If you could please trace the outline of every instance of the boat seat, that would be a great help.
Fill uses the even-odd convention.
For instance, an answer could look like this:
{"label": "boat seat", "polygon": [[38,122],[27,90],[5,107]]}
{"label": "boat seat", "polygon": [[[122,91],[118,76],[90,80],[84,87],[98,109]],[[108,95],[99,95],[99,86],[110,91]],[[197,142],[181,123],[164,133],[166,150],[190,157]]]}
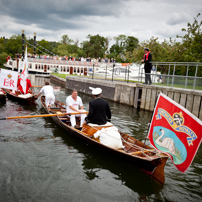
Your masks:
{"label": "boat seat", "polygon": [[125,153],[127,152],[123,149],[116,149],[121,152]]}
{"label": "boat seat", "polygon": [[53,107],[52,108],[51,106],[50,111],[55,111],[53,112],[60,111],[61,111],[61,108]]}
{"label": "boat seat", "polygon": [[154,152],[155,150],[156,149],[151,149],[149,150],[139,151],[128,153],[131,155],[139,155],[143,153],[145,153]]}

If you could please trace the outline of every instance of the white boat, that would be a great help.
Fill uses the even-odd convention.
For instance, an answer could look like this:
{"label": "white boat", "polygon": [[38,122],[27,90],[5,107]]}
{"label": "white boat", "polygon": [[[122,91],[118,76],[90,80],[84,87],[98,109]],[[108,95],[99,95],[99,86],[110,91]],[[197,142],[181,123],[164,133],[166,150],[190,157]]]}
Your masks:
{"label": "white boat", "polygon": [[91,70],[87,71],[87,72],[89,76],[93,76],[91,75],[96,76],[105,77],[105,75],[108,76],[112,75],[112,71],[111,73],[110,70],[102,69],[98,69],[100,70],[97,70],[93,72],[93,70],[89,71]]}
{"label": "white boat", "polygon": [[[123,63],[107,63],[89,62],[73,61],[64,60],[42,59],[28,58],[28,68],[29,74],[35,73],[39,76],[48,75],[53,72],[56,72],[60,74],[71,74],[83,76],[92,76],[92,72],[94,71],[94,76],[97,76],[105,78],[112,78],[112,74],[114,79],[118,79],[140,81],[144,82],[145,75],[144,72],[143,64],[132,63],[132,64],[127,63],[121,64]],[[4,66],[8,68],[16,71],[21,72],[23,67],[23,63],[22,59],[18,58],[14,59],[9,58]],[[153,70],[151,72],[152,83],[161,83],[162,81],[160,72],[155,72],[157,71]],[[126,64],[128,66],[122,66]]]}

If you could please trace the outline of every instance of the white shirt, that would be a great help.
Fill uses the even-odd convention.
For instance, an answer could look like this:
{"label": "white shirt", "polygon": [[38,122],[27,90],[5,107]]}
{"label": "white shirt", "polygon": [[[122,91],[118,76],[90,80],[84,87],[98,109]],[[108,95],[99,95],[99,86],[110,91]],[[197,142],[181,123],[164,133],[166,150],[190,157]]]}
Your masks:
{"label": "white shirt", "polygon": [[49,85],[46,85],[43,87],[42,88],[40,91],[40,93],[42,93],[46,96],[51,94],[54,95],[53,91],[53,87]]}
{"label": "white shirt", "polygon": [[71,107],[68,106],[71,106],[78,110],[79,110],[79,105],[80,107],[84,105],[83,104],[81,99],[78,95],[77,98],[76,102],[72,97],[71,95],[67,97],[66,100],[66,106],[67,104],[66,111],[67,113],[76,112],[69,108]]}

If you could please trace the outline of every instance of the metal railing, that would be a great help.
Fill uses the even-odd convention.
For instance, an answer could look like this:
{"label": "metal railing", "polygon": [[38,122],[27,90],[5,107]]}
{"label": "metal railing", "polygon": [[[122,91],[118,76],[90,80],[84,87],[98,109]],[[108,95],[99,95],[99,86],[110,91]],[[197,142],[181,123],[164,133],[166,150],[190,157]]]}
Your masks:
{"label": "metal railing", "polygon": [[[152,70],[150,74],[153,85],[165,86],[192,89],[197,89],[202,90],[202,77],[197,75],[202,75],[202,62],[152,62]],[[57,60],[53,60],[41,59],[29,58],[29,62],[35,62],[52,64],[56,64],[59,66],[70,65],[76,67],[77,69],[81,66],[86,66],[87,70],[87,74],[84,75],[92,79],[101,79],[113,81],[128,82],[145,82],[145,77],[144,68],[142,63],[136,64],[135,69],[133,65],[124,66],[120,63],[110,63],[88,62],[75,61]],[[183,75],[179,75],[179,66],[183,71]],[[76,74],[84,76],[80,72],[76,70]],[[193,73],[190,76],[190,71]],[[61,67],[61,73],[63,73]]]}
{"label": "metal railing", "polygon": [[[199,68],[202,67],[202,63],[192,62],[152,62],[152,68],[154,71],[150,74],[152,81],[153,85],[158,85],[165,86],[182,88],[189,89],[193,89],[202,90],[202,77],[197,76],[199,73]],[[184,69],[182,70],[187,73],[184,74],[186,75],[178,75],[176,74],[177,66],[179,66]],[[143,78],[145,74],[140,67],[139,72],[140,77],[138,81],[142,82]],[[158,70],[162,71],[163,68],[165,72],[166,70],[168,74],[160,74]],[[189,76],[189,71],[191,68],[189,67],[192,67],[192,74],[194,74],[194,76]]]}

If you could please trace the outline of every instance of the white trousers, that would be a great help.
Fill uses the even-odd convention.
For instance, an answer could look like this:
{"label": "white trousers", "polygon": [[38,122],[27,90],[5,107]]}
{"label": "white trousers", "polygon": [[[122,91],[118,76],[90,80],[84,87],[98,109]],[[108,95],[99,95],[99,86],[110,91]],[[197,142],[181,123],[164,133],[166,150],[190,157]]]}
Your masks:
{"label": "white trousers", "polygon": [[51,104],[54,104],[55,100],[55,96],[52,94],[47,94],[45,97],[45,103],[47,107]]}
{"label": "white trousers", "polygon": [[[76,124],[76,117],[81,117],[80,123],[80,127],[82,127],[86,116],[86,114],[79,114],[77,115],[70,115],[70,119],[71,125],[73,128]],[[81,112],[87,112],[84,110],[78,110]]]}

